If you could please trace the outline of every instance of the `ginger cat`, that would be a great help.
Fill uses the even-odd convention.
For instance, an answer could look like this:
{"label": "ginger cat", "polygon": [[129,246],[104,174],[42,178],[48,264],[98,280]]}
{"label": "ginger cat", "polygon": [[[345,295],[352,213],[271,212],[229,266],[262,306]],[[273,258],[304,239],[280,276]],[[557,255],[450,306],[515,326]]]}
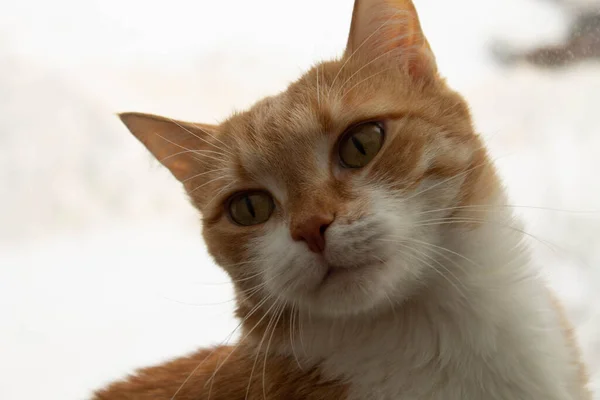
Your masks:
{"label": "ginger cat", "polygon": [[480,137],[474,131],[467,103],[439,77],[434,57],[420,26],[415,8],[410,0],[356,0],[346,52],[341,59],[318,64],[280,94],[263,99],[246,112],[236,114],[217,126],[189,123],[145,114],[125,113],[120,117],[130,130],[180,182],[203,217],[203,236],[216,262],[229,273],[235,286],[242,333],[239,344],[208,349],[142,371],[95,393],[94,400],[310,399],[545,400],[579,400],[591,398],[576,345],[559,306],[531,264],[518,222],[514,219],[504,191]]}

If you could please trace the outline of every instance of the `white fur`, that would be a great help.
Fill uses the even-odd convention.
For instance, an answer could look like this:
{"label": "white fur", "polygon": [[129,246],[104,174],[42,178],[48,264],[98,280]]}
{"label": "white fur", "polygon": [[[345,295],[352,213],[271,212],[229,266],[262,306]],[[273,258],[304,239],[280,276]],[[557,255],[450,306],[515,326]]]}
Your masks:
{"label": "white fur", "polygon": [[[469,258],[472,263],[456,256],[452,257],[464,271],[439,258],[460,280],[460,289],[442,278],[429,281],[427,288],[408,304],[400,305],[393,311],[380,315],[349,318],[334,324],[326,318],[306,318],[303,322],[302,340],[295,343],[295,354],[309,355],[303,360],[308,363],[324,359],[324,369],[331,378],[344,379],[351,383],[350,399],[427,399],[438,400],[495,399],[544,399],[551,400],[584,399],[583,393],[577,384],[577,374],[570,351],[545,287],[529,264],[525,251],[519,245],[521,238],[518,232],[498,228],[491,223],[470,232],[455,232],[443,241],[443,246]],[[510,222],[507,217],[499,219]]]}
{"label": "white fur", "polygon": [[[417,200],[408,195],[403,198],[386,196],[384,190],[373,190],[370,212],[357,222],[327,231],[327,261],[333,263],[359,263],[371,252],[384,255],[386,263],[355,271],[326,290],[315,290],[323,279],[326,268],[317,256],[307,251],[304,244],[291,241],[283,223],[265,235],[258,248],[261,256],[274,259],[265,277],[268,289],[290,302],[300,304],[300,320],[293,335],[294,342],[280,350],[308,366],[319,364],[328,378],[344,380],[350,384],[349,400],[384,399],[478,400],[483,399],[579,400],[586,398],[578,380],[574,359],[545,286],[530,262],[527,251],[521,244],[522,235],[508,208],[499,207],[485,214],[488,221],[473,229],[448,225],[429,229],[419,228],[418,220],[432,219],[438,212],[419,217],[419,210],[435,209],[435,199],[454,197],[453,185],[430,184],[422,189],[431,192]],[[413,254],[420,254],[421,262],[407,255],[407,249],[390,242],[367,242],[367,248],[357,252],[345,245],[357,230],[367,237],[377,231],[390,235],[407,236],[439,247],[412,244]],[[496,204],[506,204],[501,194]]]}

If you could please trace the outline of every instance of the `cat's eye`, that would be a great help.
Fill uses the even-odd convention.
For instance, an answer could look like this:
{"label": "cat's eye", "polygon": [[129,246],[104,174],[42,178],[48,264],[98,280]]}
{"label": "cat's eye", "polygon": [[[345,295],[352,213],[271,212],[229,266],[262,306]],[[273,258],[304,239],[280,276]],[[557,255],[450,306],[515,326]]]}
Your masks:
{"label": "cat's eye", "polygon": [[246,226],[261,224],[267,221],[271,215],[274,209],[274,203],[272,198],[268,193],[260,191],[255,191],[251,192],[241,192],[233,196],[227,203],[227,210],[232,221],[239,225]]}
{"label": "cat's eye", "polygon": [[378,123],[374,122],[367,122],[350,128],[344,135],[339,145],[339,157],[343,166],[347,168],[362,168],[370,162],[380,150],[383,144],[384,134],[382,126]]}

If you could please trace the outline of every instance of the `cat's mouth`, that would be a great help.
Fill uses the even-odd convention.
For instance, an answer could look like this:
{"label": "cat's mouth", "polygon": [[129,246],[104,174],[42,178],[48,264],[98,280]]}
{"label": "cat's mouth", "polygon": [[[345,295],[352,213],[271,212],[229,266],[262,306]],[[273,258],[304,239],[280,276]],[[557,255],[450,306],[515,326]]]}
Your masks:
{"label": "cat's mouth", "polygon": [[326,271],[322,279],[322,285],[333,281],[337,281],[351,279],[356,276],[359,275],[372,268],[376,268],[386,262],[382,259],[378,259],[350,265],[345,265],[341,266],[329,263],[326,264]]}

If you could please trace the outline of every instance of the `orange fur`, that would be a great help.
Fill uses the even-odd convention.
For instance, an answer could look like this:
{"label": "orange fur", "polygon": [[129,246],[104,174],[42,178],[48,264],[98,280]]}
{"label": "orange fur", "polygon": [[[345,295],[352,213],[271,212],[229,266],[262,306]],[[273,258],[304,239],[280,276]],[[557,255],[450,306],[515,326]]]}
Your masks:
{"label": "orange fur", "polygon": [[[573,328],[567,317],[566,312],[563,306],[555,294],[549,291],[549,296],[559,316],[560,327],[564,334],[572,353],[572,362],[575,366],[579,374],[579,384],[583,387],[587,387],[589,380],[588,372],[582,360],[581,352],[580,351]],[[591,391],[587,390],[586,393],[586,400],[592,400],[593,398]]]}
{"label": "orange fur", "polygon": [[[264,372],[263,367],[264,354],[255,355],[255,348],[243,346],[238,349],[230,347],[202,350],[189,356],[180,358],[155,367],[143,369],[134,376],[125,381],[116,383],[96,393],[95,400],[158,400],[175,398],[185,400],[211,399],[215,400],[260,399],[264,396],[269,399],[304,400],[341,399],[345,397],[346,387],[339,383],[324,380],[316,370],[301,371],[293,361],[281,356],[269,354]],[[254,367],[256,361],[255,372],[250,379],[249,373]],[[220,367],[218,374],[211,381],[214,371]],[[229,356],[228,362],[223,361]]]}

